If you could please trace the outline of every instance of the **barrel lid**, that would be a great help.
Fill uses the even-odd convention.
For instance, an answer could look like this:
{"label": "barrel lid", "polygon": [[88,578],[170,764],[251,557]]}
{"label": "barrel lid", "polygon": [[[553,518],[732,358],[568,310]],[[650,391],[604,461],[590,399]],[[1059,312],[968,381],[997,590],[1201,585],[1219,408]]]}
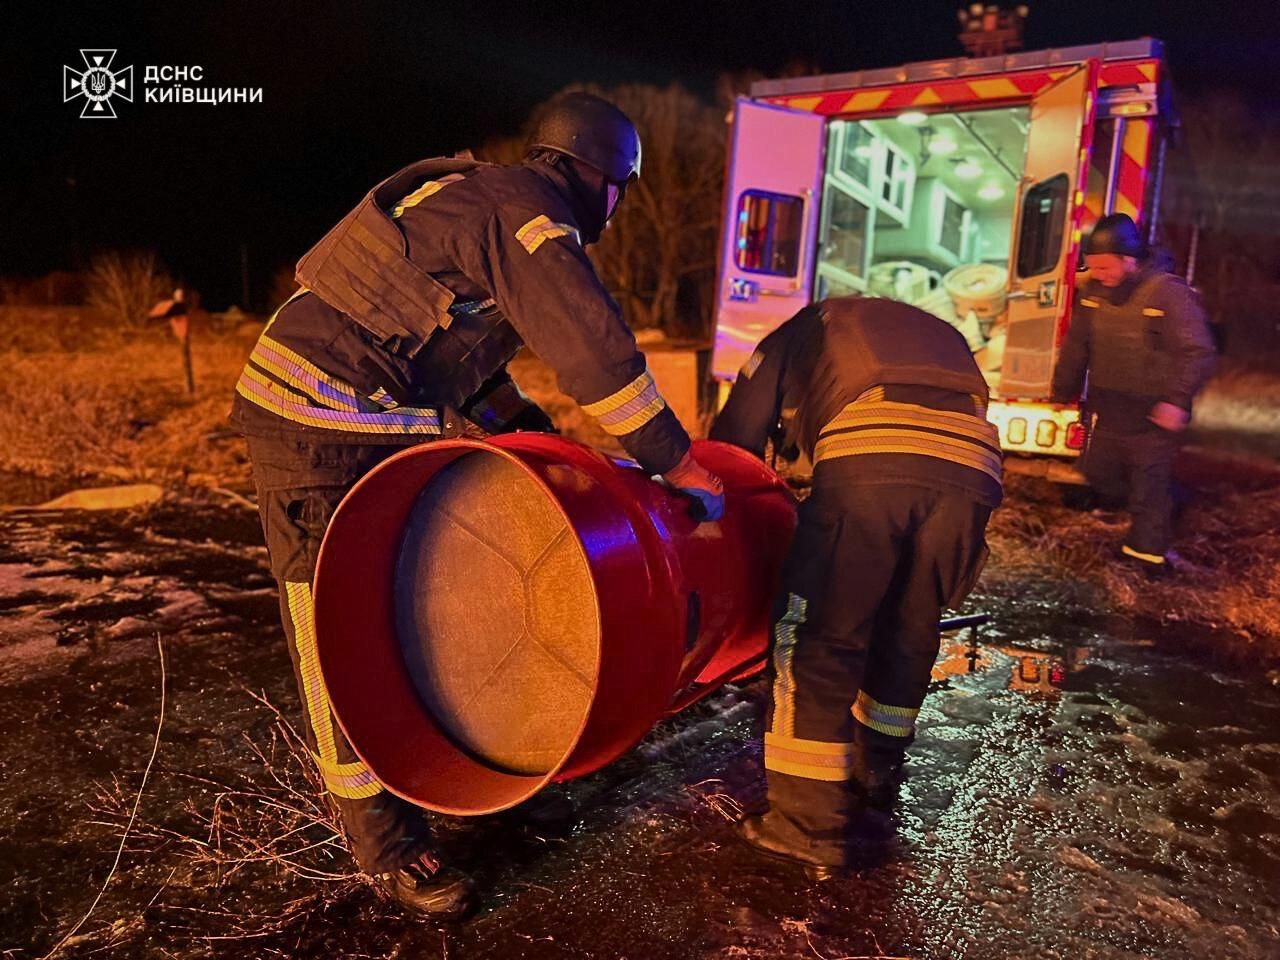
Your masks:
{"label": "barrel lid", "polygon": [[506,458],[479,451],[454,460],[428,481],[408,514],[394,575],[395,624],[407,671],[423,704],[450,740],[479,762],[521,776],[554,772],[572,749],[591,706],[599,666],[600,624],[594,586],[584,549],[561,509],[526,469]]}

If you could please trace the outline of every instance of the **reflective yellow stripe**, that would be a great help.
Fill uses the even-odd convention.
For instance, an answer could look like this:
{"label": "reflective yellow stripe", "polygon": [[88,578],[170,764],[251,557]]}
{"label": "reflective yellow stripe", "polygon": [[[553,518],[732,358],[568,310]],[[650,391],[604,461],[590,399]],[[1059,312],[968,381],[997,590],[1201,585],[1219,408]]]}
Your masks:
{"label": "reflective yellow stripe", "polygon": [[1163,556],[1145,553],[1137,551],[1125,544],[1120,548],[1123,554],[1154,564],[1164,564],[1167,559]]}
{"label": "reflective yellow stripe", "polygon": [[545,215],[539,215],[526,223],[516,231],[515,237],[531,255],[547,240],[564,236],[577,236],[577,231],[573,226],[554,222]]}
{"label": "reflective yellow stripe", "polygon": [[294,634],[306,704],[307,717],[318,748],[313,754],[328,789],[336,795],[349,799],[360,799],[376,795],[383,789],[363,762],[339,763],[334,735],[334,722],[319,666],[310,584],[286,581],[285,586],[288,611]]}
{"label": "reflective yellow stripe", "polygon": [[766,732],[764,743],[764,762],[766,769],[809,779],[836,782],[849,779],[854,765],[855,745],[850,742],[832,742],[808,740]]}
{"label": "reflective yellow stripe", "polygon": [[794,736],[795,715],[793,662],[797,627],[805,622],[807,607],[807,600],[791,592],[788,597],[787,610],[775,626],[774,635],[773,665],[775,675],[772,694],[773,700],[773,712],[770,732],[787,737]]}
{"label": "reflective yellow stripe", "polygon": [[399,218],[408,209],[417,205],[440,190],[449,183],[464,179],[462,174],[449,174],[438,179],[427,181],[416,190],[404,197],[394,208],[392,212],[392,218]]}
{"label": "reflective yellow stripe", "polygon": [[870,402],[856,401],[846,407],[822,428],[822,435],[845,427],[873,423],[882,423],[886,425],[905,424],[949,431],[998,445],[998,434],[994,425],[976,415],[950,411],[936,410],[918,405],[893,401],[876,401]]}
{"label": "reflective yellow stripe", "polygon": [[1082,297],[1080,301],[1081,305],[1086,307],[1095,308],[1100,306],[1100,302],[1092,298]]}
{"label": "reflective yellow stripe", "polygon": [[935,435],[916,437],[906,432],[886,429],[860,431],[857,435],[833,438],[819,443],[815,451],[815,463],[847,456],[870,454],[906,454],[931,457],[952,462],[983,472],[997,481],[1001,481],[1002,469],[1000,457],[992,452],[975,448],[965,442]]}
{"label": "reflective yellow stripe", "polygon": [[373,796],[382,791],[382,786],[363,762],[337,763],[328,761],[314,753],[312,755],[330,792],[348,799],[360,799]]}
{"label": "reflective yellow stripe", "polygon": [[1164,310],[1149,307],[1143,309],[1141,313],[1145,316],[1154,317],[1161,317],[1166,315]]}
{"label": "reflective yellow stripe", "polygon": [[[288,389],[246,366],[236,386],[237,393],[248,401],[282,418],[309,426],[340,431],[400,435],[439,435],[441,430],[434,411],[423,412],[417,408],[407,408],[381,413],[352,413],[314,408],[308,409],[308,403]],[[429,415],[436,419],[414,422],[412,418]],[[334,419],[320,416],[328,411]],[[260,388],[256,391],[252,388],[255,384]],[[264,397],[263,390],[271,395]]]}
{"label": "reflective yellow stripe", "polygon": [[278,354],[286,360],[295,364],[305,372],[336,391],[350,397],[354,400],[356,393],[353,387],[338,378],[332,377],[323,371],[306,358],[263,333],[258,342]]}
{"label": "reflective yellow stripe", "polygon": [[[253,363],[276,376],[281,380],[304,393],[300,402],[317,402],[335,410],[360,410],[355,404],[325,395],[319,391],[311,389],[306,382],[276,362],[256,348],[250,358]],[[266,379],[259,377],[260,381],[266,383]]]}
{"label": "reflective yellow stripe", "polygon": [[920,709],[882,704],[863,691],[859,692],[852,709],[854,718],[871,729],[886,735],[900,737],[911,736]]}
{"label": "reflective yellow stripe", "polygon": [[310,584],[286,581],[285,586],[288,610],[293,629],[309,719],[316,742],[321,762],[337,765],[337,756],[328,700],[318,662]]}
{"label": "reflective yellow stripe", "polygon": [[615,436],[621,436],[639,429],[660,412],[666,405],[649,373],[645,371],[624,387],[601,400],[583,406],[584,412],[597,419],[605,430]]}
{"label": "reflective yellow stripe", "polygon": [[[814,462],[861,454],[904,454],[935,457],[981,471],[999,482],[1003,473],[997,428],[980,415],[937,410],[913,404],[882,400],[883,387],[865,391],[858,400],[848,405],[823,428],[815,448]],[[975,395],[974,401],[977,405],[981,399]]]}

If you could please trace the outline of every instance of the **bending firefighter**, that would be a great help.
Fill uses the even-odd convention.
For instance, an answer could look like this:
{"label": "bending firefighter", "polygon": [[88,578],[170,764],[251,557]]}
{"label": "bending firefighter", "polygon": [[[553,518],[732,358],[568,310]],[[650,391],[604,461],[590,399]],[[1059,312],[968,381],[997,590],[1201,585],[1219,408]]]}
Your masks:
{"label": "bending firefighter", "polygon": [[764,339],[742,370],[711,435],[763,456],[768,439],[785,455],[797,447],[814,461],[812,494],[800,506],[800,522],[785,567],[775,622],[764,750],[769,810],[743,823],[743,838],[763,853],[805,864],[816,877],[850,863],[853,828],[864,806],[889,806],[938,651],[940,611],[958,605],[975,582],[985,559],[985,526],[1002,496],[1002,463],[996,430],[985,418],[987,387],[962,336],[945,322],[912,306],[885,299],[842,298],[820,302],[801,311]]}
{"label": "bending firefighter", "polygon": [[233,420],[247,437],[271,565],[280,585],[286,635],[303,702],[310,745],[358,863],[387,893],[411,909],[442,916],[462,913],[471,899],[471,882],[456,870],[441,866],[421,810],[386,792],[352,750],[333,720],[317,662],[310,590],[319,547],[333,510],[360,477],[399,448],[461,433],[463,416],[490,432],[554,429],[548,417],[521,394],[505,371],[506,363],[526,344],[556,372],[561,388],[584,406],[647,470],[694,496],[712,519],[724,508],[720,481],[691,460],[687,435],[661,398],[615,302],[601,284],[582,248],[596,240],[640,169],[640,138],[628,118],[609,103],[585,94],[568,94],[546,111],[524,163],[501,167],[462,159],[434,159],[413,164],[374,188],[298,265],[299,290],[264,330],[238,383]]}
{"label": "bending firefighter", "polygon": [[1053,398],[1062,403],[1079,397],[1087,373],[1087,410],[1095,419],[1082,467],[1090,486],[1106,498],[1128,501],[1132,524],[1121,548],[1122,556],[1150,574],[1164,573],[1173,511],[1172,467],[1182,432],[1188,424],[1193,399],[1213,370],[1216,353],[1199,297],[1181,279],[1166,272],[1144,256],[1144,245],[1135,223],[1124,214],[1113,214],[1100,219],[1085,243],[1085,260],[1091,277],[1080,287],[1054,378]]}

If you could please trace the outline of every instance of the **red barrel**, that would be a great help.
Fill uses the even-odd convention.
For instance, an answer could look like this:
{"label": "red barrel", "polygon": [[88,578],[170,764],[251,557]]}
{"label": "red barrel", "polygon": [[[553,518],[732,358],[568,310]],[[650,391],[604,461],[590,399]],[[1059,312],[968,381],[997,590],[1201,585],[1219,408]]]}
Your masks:
{"label": "red barrel", "polygon": [[558,436],[519,432],[485,441],[447,440],[410,448],[380,464],[355,486],[334,515],[321,550],[315,583],[316,628],[320,665],[335,714],[356,752],[389,790],[428,809],[462,816],[499,811],[528,798],[548,783],[594,772],[631,747],[662,717],[689,705],[722,683],[758,671],[766,656],[771,605],[780,566],[795,527],[794,499],[776,474],[739,448],[706,440],[694,443],[694,458],[725,480],[727,506],[722,522],[697,524],[689,515],[690,500],[647,477],[638,467]]}

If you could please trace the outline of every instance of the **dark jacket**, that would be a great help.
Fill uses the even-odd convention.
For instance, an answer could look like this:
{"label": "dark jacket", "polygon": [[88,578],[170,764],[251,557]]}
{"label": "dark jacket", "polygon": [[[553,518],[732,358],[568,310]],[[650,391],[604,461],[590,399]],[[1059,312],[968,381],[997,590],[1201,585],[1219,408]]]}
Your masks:
{"label": "dark jacket", "polygon": [[[369,197],[345,221],[353,224],[343,237],[351,256],[333,258],[338,282],[318,287],[330,299],[307,291],[284,306],[270,323],[240,382],[233,418],[245,432],[261,433],[280,428],[360,433],[359,442],[405,442],[414,434],[443,433],[444,424],[431,413],[452,406],[491,429],[545,424],[547,419],[522,400],[503,369],[523,344],[528,346],[556,373],[560,388],[584,406],[649,471],[661,474],[676,464],[688,449],[689,438],[659,394],[618,307],[599,280],[579,240],[581,222],[589,239],[598,231],[592,197],[584,196],[572,170],[542,160],[509,167],[457,162],[431,178],[397,176],[370,194],[377,211],[368,212]],[[391,240],[403,251],[403,263],[362,225],[384,223],[392,224]],[[386,195],[394,180],[398,199]]]}
{"label": "dark jacket", "polygon": [[908,483],[938,489],[958,489],[992,508],[1001,501],[1001,456],[996,429],[985,418],[988,388],[962,336],[944,321],[908,305],[880,298],[837,298],[806,307],[763,340],[741,372],[711,433],[712,439],[729,442],[762,456],[770,439],[781,452],[795,446],[814,461],[814,482]]}
{"label": "dark jacket", "polygon": [[1099,416],[1099,424],[1128,433],[1148,429],[1147,417],[1155,403],[1164,401],[1190,411],[1194,397],[1213,371],[1216,354],[1199,296],[1180,278],[1151,265],[1143,265],[1136,274],[1113,289],[1089,279],[1079,287],[1068,332],[1062,346],[1054,377],[1053,398],[1064,403],[1079,397],[1088,371],[1088,408]]}

